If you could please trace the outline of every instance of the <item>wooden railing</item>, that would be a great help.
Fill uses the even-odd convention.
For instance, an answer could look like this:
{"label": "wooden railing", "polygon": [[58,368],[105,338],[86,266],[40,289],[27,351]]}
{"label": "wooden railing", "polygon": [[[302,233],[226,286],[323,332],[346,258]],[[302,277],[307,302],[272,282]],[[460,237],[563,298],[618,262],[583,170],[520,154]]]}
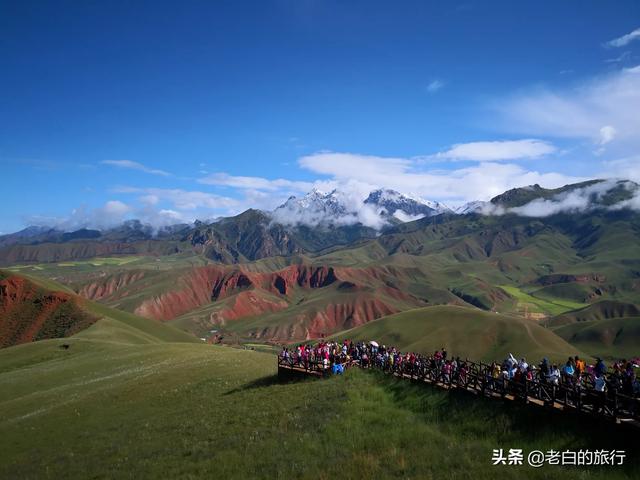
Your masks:
{"label": "wooden railing", "polygon": [[[465,361],[466,371],[461,374],[460,369],[449,375],[445,374],[440,366],[430,364],[418,366],[404,363],[398,368],[371,364],[363,365],[357,360],[353,360],[345,367],[356,366],[362,368],[380,370],[388,374],[407,379],[424,382],[451,390],[462,390],[486,397],[500,398],[529,403],[565,411],[575,411],[619,421],[624,421],[640,426],[640,399],[623,394],[614,389],[603,392],[595,391],[587,379],[587,386],[576,386],[563,383],[556,385],[540,379],[531,380],[523,379],[519,381],[502,377],[494,379],[491,374],[491,365],[480,362]],[[292,358],[283,358],[278,356],[278,367],[316,375],[325,375],[331,373],[331,367],[320,361],[296,361]]]}

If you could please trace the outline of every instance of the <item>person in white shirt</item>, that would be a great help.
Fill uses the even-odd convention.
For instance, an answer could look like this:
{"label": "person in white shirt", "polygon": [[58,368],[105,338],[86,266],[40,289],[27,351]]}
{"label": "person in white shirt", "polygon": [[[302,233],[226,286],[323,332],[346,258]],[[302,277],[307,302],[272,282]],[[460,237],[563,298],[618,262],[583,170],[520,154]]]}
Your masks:
{"label": "person in white shirt", "polygon": [[528,364],[525,359],[526,358],[522,358],[519,363],[518,366],[518,367],[521,372],[522,373],[526,373],[528,368]]}
{"label": "person in white shirt", "polygon": [[606,388],[606,382],[604,377],[605,376],[597,374],[594,380],[594,386],[596,391],[599,392],[605,392]]}

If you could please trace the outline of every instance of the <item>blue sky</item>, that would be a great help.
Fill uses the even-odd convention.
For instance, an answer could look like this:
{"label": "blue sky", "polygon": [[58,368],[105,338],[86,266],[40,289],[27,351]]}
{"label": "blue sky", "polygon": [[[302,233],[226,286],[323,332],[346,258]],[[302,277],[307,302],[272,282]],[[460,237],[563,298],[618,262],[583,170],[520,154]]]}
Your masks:
{"label": "blue sky", "polygon": [[0,212],[0,232],[6,233],[34,223],[56,224],[69,228],[85,225],[106,226],[133,216],[157,224],[229,215],[251,207],[271,209],[292,194],[301,195],[312,187],[348,189],[358,195],[380,185],[455,205],[474,199],[486,199],[508,188],[535,183],[551,187],[594,176],[640,178],[640,5],[638,1],[494,2],[346,2],[310,0],[266,2],[22,2],[0,1],[0,160],[5,206]]}

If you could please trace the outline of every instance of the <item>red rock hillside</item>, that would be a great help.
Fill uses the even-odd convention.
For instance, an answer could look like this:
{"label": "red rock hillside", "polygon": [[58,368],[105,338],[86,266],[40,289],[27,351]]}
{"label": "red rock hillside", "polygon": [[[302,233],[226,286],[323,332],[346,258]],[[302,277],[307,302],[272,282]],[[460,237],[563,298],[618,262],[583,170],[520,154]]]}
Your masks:
{"label": "red rock hillside", "polygon": [[[338,280],[333,267],[291,266],[276,272],[253,272],[240,268],[231,268],[215,265],[192,269],[188,274],[180,278],[176,289],[144,301],[136,310],[136,314],[150,318],[166,321],[206,304],[224,299],[245,290],[259,290],[285,297],[296,288],[319,288],[330,285]],[[237,314],[236,319],[245,315]],[[283,308],[287,306],[285,301]]]}
{"label": "red rock hillside", "polygon": [[94,323],[97,319],[87,313],[80,308],[77,297],[63,292],[47,291],[24,278],[16,275],[5,275],[0,272],[0,348],[43,339],[64,337],[72,335]]}
{"label": "red rock hillside", "polygon": [[[222,326],[229,326],[229,322],[260,317],[265,323],[254,327],[247,323],[247,334],[255,338],[284,340],[320,337],[324,334],[361,325],[375,319],[409,308],[424,306],[426,301],[415,297],[394,284],[390,279],[395,278],[397,284],[398,272],[387,271],[386,267],[354,268],[305,265],[291,265],[278,271],[266,272],[252,271],[243,266],[232,267],[217,265],[195,268],[180,277],[173,288],[143,301],[135,310],[135,314],[163,321],[169,321],[207,305],[216,304],[215,308],[192,317],[197,326],[194,331]],[[321,289],[327,289],[326,295],[315,292]]]}

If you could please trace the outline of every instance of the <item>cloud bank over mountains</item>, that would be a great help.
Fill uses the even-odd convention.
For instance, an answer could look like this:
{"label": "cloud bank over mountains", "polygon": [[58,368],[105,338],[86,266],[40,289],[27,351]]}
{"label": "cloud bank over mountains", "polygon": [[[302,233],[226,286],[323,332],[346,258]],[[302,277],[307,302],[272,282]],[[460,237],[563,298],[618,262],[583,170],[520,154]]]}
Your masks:
{"label": "cloud bank over mountains", "polygon": [[[576,186],[551,196],[537,184],[519,189],[523,192],[531,191],[536,198],[522,205],[510,206],[502,203],[502,195],[490,201],[474,201],[453,209],[439,202],[427,200],[388,189],[378,189],[366,192],[363,185],[350,185],[349,189],[326,192],[314,189],[302,197],[293,196],[269,213],[274,223],[292,227],[337,227],[359,225],[379,231],[386,227],[442,214],[457,215],[478,214],[488,216],[514,215],[541,218],[559,214],[581,214],[596,210],[615,211],[626,209],[640,211],[640,185],[632,181],[607,179]],[[135,209],[122,202],[113,200],[99,208],[91,210],[81,209],[74,211],[69,218],[62,219],[42,217],[31,219],[31,225],[52,227],[60,230],[69,231],[85,228],[104,230],[118,226],[127,220],[136,219],[158,231],[163,228],[181,223],[192,223],[195,219],[187,220],[174,210]],[[200,218],[209,222],[216,220]]]}
{"label": "cloud bank over mountains", "polygon": [[[624,209],[640,210],[640,187],[634,182],[623,180],[613,180],[609,179],[580,188],[576,188],[556,195],[551,198],[537,198],[521,206],[509,208],[505,208],[499,205],[488,204],[483,206],[481,213],[488,215],[496,215],[513,214],[528,217],[546,217],[562,213],[567,214],[579,214],[598,209],[614,211]],[[607,197],[616,193],[616,189],[622,189],[629,193],[628,198],[610,202]]]}

